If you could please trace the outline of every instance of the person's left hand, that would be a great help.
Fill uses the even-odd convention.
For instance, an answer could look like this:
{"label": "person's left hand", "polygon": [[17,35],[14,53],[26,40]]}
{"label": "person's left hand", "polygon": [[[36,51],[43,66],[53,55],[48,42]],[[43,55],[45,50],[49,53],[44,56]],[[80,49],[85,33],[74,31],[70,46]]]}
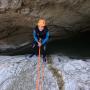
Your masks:
{"label": "person's left hand", "polygon": [[39,42],[38,41],[38,46],[41,47],[41,43]]}

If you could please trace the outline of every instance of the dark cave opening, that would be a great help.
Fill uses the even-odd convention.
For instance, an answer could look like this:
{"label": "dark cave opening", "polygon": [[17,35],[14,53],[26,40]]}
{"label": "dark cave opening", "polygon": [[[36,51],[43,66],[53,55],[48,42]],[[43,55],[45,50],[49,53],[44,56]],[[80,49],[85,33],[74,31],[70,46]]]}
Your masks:
{"label": "dark cave opening", "polygon": [[48,50],[48,54],[50,52],[53,54],[58,54],[58,53],[62,55],[66,55],[71,57],[74,58],[89,58],[90,56],[90,31],[84,31],[86,32],[82,32],[78,33],[74,36],[70,38],[65,39],[57,40],[54,41],[49,43],[48,45],[48,49],[47,47]]}
{"label": "dark cave opening", "polygon": [[[86,32],[82,32],[78,33],[72,37],[64,39],[53,40],[47,44],[47,55],[56,54],[64,55],[68,56],[72,58],[90,58],[90,31],[84,31]],[[15,50],[10,49],[3,53],[0,54],[3,55],[1,54],[6,55],[20,55],[31,54],[32,53],[31,44],[29,44],[26,46],[18,48]]]}

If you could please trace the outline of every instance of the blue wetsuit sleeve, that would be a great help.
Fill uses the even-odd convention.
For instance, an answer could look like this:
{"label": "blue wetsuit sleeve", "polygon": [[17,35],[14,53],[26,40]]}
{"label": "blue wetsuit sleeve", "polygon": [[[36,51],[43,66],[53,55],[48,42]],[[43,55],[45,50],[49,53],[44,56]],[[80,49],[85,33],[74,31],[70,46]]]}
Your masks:
{"label": "blue wetsuit sleeve", "polygon": [[38,42],[38,39],[36,35],[36,31],[34,30],[33,31],[34,40],[37,42]]}
{"label": "blue wetsuit sleeve", "polygon": [[46,38],[42,40],[42,45],[43,45],[48,41],[49,37],[49,32],[46,33]]}

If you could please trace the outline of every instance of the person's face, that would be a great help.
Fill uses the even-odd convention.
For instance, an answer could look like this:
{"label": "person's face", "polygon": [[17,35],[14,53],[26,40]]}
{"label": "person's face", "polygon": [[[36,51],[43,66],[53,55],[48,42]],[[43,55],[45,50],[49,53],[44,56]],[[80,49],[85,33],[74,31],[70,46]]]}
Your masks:
{"label": "person's face", "polygon": [[38,27],[40,31],[43,31],[44,30],[44,26],[40,26]]}

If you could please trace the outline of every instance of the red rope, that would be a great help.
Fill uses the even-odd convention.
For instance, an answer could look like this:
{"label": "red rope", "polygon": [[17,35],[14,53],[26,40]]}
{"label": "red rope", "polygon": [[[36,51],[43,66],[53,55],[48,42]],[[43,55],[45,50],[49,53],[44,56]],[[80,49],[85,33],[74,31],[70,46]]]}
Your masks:
{"label": "red rope", "polygon": [[43,86],[44,74],[44,64],[42,64],[42,80],[40,82],[40,90],[43,90]]}
{"label": "red rope", "polygon": [[39,53],[37,66],[37,75],[36,86],[36,90],[39,90],[40,76],[40,46],[39,49]]}
{"label": "red rope", "polygon": [[39,53],[38,57],[37,70],[37,75],[36,86],[36,90],[42,90],[43,86],[44,74],[44,64],[42,64],[42,80],[40,80],[40,46],[39,49]]}
{"label": "red rope", "polygon": [[44,64],[42,64],[42,80],[44,80]]}

